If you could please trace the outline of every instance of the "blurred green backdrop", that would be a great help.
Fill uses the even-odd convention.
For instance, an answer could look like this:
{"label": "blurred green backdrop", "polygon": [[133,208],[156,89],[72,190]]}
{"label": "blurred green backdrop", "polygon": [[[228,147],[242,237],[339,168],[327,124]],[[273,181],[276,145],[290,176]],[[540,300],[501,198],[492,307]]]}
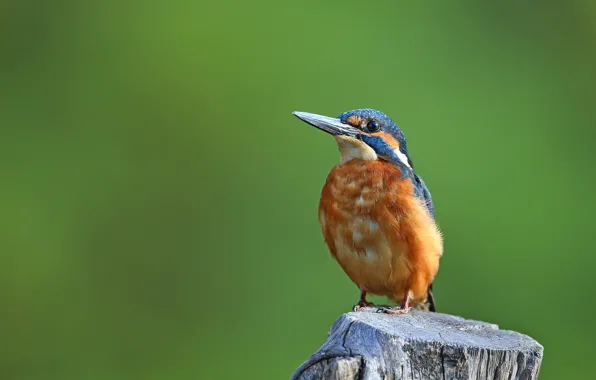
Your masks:
{"label": "blurred green backdrop", "polygon": [[292,117],[294,109],[332,115],[354,108],[373,107],[390,114],[406,132],[413,160],[432,191],[446,245],[436,288],[440,311],[488,321],[534,336],[546,347],[541,379],[588,379],[596,329],[593,274],[595,270],[593,200],[596,117],[596,3],[584,1],[550,2],[379,2],[365,6],[362,1],[306,2],[57,1],[1,0],[0,5],[0,223],[0,378],[12,380],[286,378],[322,343],[333,320],[357,301],[358,291],[328,254],[316,219],[319,192],[338,155],[334,140]]}

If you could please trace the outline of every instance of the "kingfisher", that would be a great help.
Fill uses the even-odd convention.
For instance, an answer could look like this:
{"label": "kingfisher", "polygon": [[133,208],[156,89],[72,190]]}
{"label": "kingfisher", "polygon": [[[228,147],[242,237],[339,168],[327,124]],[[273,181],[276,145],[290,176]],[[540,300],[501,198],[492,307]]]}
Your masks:
{"label": "kingfisher", "polygon": [[434,204],[430,192],[422,179],[414,170],[414,165],[407,150],[405,134],[391,118],[382,112],[372,109],[358,109],[343,113],[335,118],[304,112],[293,112],[295,116],[307,123],[333,136],[336,140],[340,155],[340,163],[333,167],[327,178],[320,197],[318,216],[325,241],[332,255],[360,291],[359,302],[353,307],[355,311],[374,304],[366,300],[367,293],[385,296],[398,305],[393,307],[380,307],[377,311],[392,314],[406,314],[412,307],[432,311],[436,310],[432,287],[443,251],[443,238],[435,220]]}

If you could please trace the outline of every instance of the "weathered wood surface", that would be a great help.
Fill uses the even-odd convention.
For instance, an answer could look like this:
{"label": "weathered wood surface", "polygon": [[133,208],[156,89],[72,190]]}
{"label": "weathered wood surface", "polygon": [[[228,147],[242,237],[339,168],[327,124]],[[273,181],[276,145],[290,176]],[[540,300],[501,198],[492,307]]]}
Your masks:
{"label": "weathered wood surface", "polygon": [[417,380],[430,379],[448,380],[452,379],[537,380],[543,354],[543,347],[530,337],[513,331],[499,330],[496,325],[438,313],[415,311],[405,315],[389,315],[376,312],[377,308],[368,308],[363,311],[344,314],[333,324],[327,340],[293,375],[291,379],[351,379],[358,380],[391,379]]}

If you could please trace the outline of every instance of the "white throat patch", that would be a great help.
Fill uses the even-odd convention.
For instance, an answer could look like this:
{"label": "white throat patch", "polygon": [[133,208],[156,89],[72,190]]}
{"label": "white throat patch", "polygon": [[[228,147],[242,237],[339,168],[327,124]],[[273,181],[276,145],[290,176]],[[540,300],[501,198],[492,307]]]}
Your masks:
{"label": "white throat patch", "polygon": [[336,136],[335,138],[337,142],[341,157],[341,163],[344,163],[353,159],[358,158],[364,160],[377,160],[377,154],[373,149],[363,142],[355,138],[346,136]]}

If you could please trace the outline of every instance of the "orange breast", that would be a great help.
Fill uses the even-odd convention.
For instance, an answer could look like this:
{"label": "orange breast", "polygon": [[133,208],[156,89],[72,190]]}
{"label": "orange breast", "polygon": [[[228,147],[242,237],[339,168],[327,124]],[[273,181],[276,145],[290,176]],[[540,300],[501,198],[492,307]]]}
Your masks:
{"label": "orange breast", "polygon": [[420,200],[414,197],[412,183],[407,179],[401,179],[398,167],[383,161],[367,161],[355,159],[336,167],[332,170],[322,191],[319,209],[319,218],[325,239],[333,256],[356,285],[362,290],[375,294],[384,295],[397,302],[401,301],[409,290],[415,302],[425,301],[427,289],[437,272],[439,259],[442,253],[442,239],[434,221]]}

